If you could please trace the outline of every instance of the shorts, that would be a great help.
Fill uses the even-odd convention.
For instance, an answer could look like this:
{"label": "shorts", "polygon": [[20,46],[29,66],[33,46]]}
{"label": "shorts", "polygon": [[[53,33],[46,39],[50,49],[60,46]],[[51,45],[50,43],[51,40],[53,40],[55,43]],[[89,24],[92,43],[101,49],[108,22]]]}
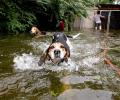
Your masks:
{"label": "shorts", "polygon": [[99,28],[101,25],[101,23],[95,23],[95,27]]}

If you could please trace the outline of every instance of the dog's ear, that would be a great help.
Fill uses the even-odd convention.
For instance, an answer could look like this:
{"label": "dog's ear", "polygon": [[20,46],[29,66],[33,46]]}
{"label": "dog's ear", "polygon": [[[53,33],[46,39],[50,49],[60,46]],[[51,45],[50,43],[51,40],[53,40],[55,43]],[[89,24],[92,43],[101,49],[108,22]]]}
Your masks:
{"label": "dog's ear", "polygon": [[45,61],[50,59],[49,54],[48,56],[49,48],[45,51],[46,52],[42,54],[38,63],[39,67],[40,66],[44,63],[45,63]]}
{"label": "dog's ear", "polygon": [[65,48],[66,52],[65,58],[71,57],[70,56],[70,51],[69,50]]}
{"label": "dog's ear", "polygon": [[46,53],[43,53],[41,56],[39,61],[38,64],[40,67],[44,62],[45,64],[46,57]]}
{"label": "dog's ear", "polygon": [[42,54],[38,63],[39,67],[40,66],[45,63],[45,62],[48,58],[48,53],[46,52]]}
{"label": "dog's ear", "polygon": [[68,58],[70,57],[70,51],[66,49],[65,48],[66,52],[66,55],[64,57],[64,61],[67,62],[68,62]]}

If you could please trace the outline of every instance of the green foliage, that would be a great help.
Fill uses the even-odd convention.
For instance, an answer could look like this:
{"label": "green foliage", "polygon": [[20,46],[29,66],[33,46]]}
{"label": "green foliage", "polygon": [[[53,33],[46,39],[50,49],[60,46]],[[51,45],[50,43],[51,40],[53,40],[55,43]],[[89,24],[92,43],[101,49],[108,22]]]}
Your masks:
{"label": "green foliage", "polygon": [[9,1],[5,0],[0,2],[3,4],[1,4],[2,6],[0,12],[0,16],[1,14],[3,19],[4,17],[4,21],[3,21],[1,25],[0,23],[0,27],[4,27],[4,29],[8,32],[12,33],[25,32],[27,28],[31,26],[36,19],[36,18],[33,13],[29,12],[26,11],[17,5],[17,2],[13,1]]}
{"label": "green foliage", "polygon": [[67,30],[70,25],[71,27],[70,23],[73,22],[76,16],[82,17],[86,17],[87,15],[86,9],[91,6],[93,5],[93,0],[1,0],[0,3],[0,19],[2,20],[0,24],[1,29],[3,29],[7,31],[7,32],[16,33],[21,32],[25,32],[29,27],[37,22],[37,18],[36,16],[39,12],[39,17],[41,13],[41,15],[43,15],[47,16],[51,22],[55,21],[55,20],[59,21],[59,19],[64,19],[66,24],[65,25]]}
{"label": "green foliage", "polygon": [[64,19],[66,23],[66,24],[67,29],[69,25],[70,27],[70,23],[73,22],[76,16],[82,17],[86,17],[87,15],[87,11],[86,11],[88,7],[92,6],[93,5],[93,1],[91,0],[36,0],[43,5],[46,10],[48,10],[48,7],[51,13],[50,16],[55,15],[55,17],[59,22],[59,19]]}
{"label": "green foliage", "polygon": [[81,17],[86,17],[87,15],[87,11],[86,11],[88,7],[90,7],[92,4],[93,3],[89,1],[91,0],[60,0],[65,2],[61,4],[63,4],[60,9],[61,9],[60,12],[64,14],[59,17],[62,17],[64,20],[65,18],[65,20],[68,25],[67,24],[68,30],[71,30],[71,24],[74,20],[76,16]]}

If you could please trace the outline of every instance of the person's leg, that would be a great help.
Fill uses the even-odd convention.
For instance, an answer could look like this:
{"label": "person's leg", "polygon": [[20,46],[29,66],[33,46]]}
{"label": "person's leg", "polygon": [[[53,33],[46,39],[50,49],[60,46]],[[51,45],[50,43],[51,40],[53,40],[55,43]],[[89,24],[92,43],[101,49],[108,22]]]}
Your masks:
{"label": "person's leg", "polygon": [[102,29],[101,22],[99,25],[99,29],[101,30]]}
{"label": "person's leg", "polygon": [[97,23],[95,23],[95,30],[97,30]]}
{"label": "person's leg", "polygon": [[97,23],[97,30],[99,30],[99,25],[101,24]]}
{"label": "person's leg", "polygon": [[99,29],[101,30],[102,29],[100,24]]}
{"label": "person's leg", "polygon": [[101,27],[101,23],[98,24],[99,28],[98,26],[99,30],[103,29]]}

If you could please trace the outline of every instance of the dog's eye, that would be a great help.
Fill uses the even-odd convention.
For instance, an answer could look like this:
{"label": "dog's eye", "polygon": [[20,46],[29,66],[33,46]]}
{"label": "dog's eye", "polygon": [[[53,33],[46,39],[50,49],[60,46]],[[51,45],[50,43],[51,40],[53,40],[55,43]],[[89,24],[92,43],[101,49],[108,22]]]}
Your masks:
{"label": "dog's eye", "polygon": [[64,48],[63,44],[62,46],[61,44],[60,48]]}
{"label": "dog's eye", "polygon": [[54,47],[55,46],[50,46],[49,49],[53,49]]}

